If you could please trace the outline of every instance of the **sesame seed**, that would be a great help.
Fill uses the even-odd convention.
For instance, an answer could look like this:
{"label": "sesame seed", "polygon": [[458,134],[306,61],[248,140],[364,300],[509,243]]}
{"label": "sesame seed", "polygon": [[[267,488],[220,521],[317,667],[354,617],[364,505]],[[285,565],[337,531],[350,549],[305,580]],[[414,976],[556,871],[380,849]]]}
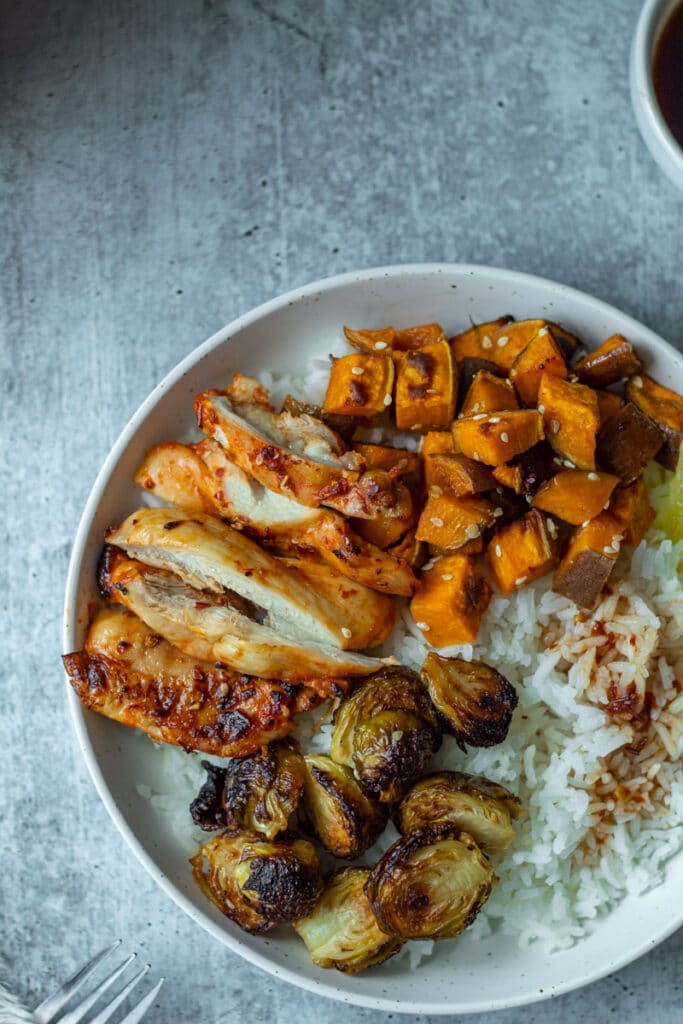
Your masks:
{"label": "sesame seed", "polygon": [[502,555],[502,549],[500,545],[501,544],[496,544],[494,549],[496,557],[501,557]]}
{"label": "sesame seed", "polygon": [[547,335],[548,333],[548,327],[544,327],[539,330],[538,335],[542,337]]}
{"label": "sesame seed", "polygon": [[482,413],[483,414],[478,414],[473,416],[472,419],[476,421],[479,421],[486,418],[486,414]]}
{"label": "sesame seed", "polygon": [[392,398],[391,394],[385,394],[383,402],[384,406],[390,406],[392,402]]}
{"label": "sesame seed", "polygon": [[545,407],[543,404],[539,404],[537,408],[538,408],[538,412],[542,414],[545,412]]}
{"label": "sesame seed", "polygon": [[609,498],[603,506],[603,510],[605,511],[609,508],[610,502]]}
{"label": "sesame seed", "polygon": [[429,492],[430,496],[437,498],[441,496],[443,492],[441,487],[437,484],[431,486]]}
{"label": "sesame seed", "polygon": [[480,456],[478,452],[477,451],[473,451],[472,456],[475,461],[480,461]]}
{"label": "sesame seed", "polygon": [[432,559],[425,563],[423,567],[423,571],[429,571],[435,567],[436,563],[436,559]]}
{"label": "sesame seed", "polygon": [[430,518],[430,522],[437,528],[443,527],[444,523],[440,517],[434,516]]}
{"label": "sesame seed", "polygon": [[613,553],[611,546],[606,546],[602,549],[604,553],[609,555],[609,554]]}
{"label": "sesame seed", "polygon": [[438,389],[434,388],[428,388],[426,392],[428,394],[439,394]]}
{"label": "sesame seed", "polygon": [[504,513],[504,511],[502,507],[495,507],[493,513],[494,518],[498,518],[501,517]]}
{"label": "sesame seed", "polygon": [[500,422],[500,418],[498,417],[491,417],[489,421],[492,424],[496,424]]}
{"label": "sesame seed", "polygon": [[569,382],[573,383],[577,383],[579,378],[576,374],[573,373],[569,375]]}
{"label": "sesame seed", "polygon": [[588,479],[592,481],[597,481],[599,478],[598,474],[594,472],[589,472],[588,475]]}
{"label": "sesame seed", "polygon": [[551,419],[550,425],[551,431],[555,434],[559,432],[560,428],[560,422],[555,419]]}
{"label": "sesame seed", "polygon": [[387,348],[387,342],[382,341],[378,341],[374,343],[374,349],[379,351],[383,350]]}
{"label": "sesame seed", "polygon": [[500,436],[500,440],[505,443],[509,443],[509,435],[505,432],[501,432]]}
{"label": "sesame seed", "polygon": [[358,376],[363,375],[365,371],[364,367],[360,366],[354,366],[350,369],[352,374]]}
{"label": "sesame seed", "polygon": [[399,459],[398,463],[397,464],[397,468],[400,470],[404,470],[408,467],[408,463],[406,459]]}
{"label": "sesame seed", "polygon": [[563,460],[557,456],[553,458],[553,460],[554,464],[558,465],[562,465],[563,464]]}
{"label": "sesame seed", "polygon": [[641,376],[637,375],[631,378],[631,382],[635,388],[643,388],[643,381]]}
{"label": "sesame seed", "polygon": [[410,429],[418,431],[422,431],[422,424],[420,423],[415,423]]}
{"label": "sesame seed", "polygon": [[281,486],[286,489],[288,488],[289,482],[289,476],[285,475],[283,479],[282,478]]}
{"label": "sesame seed", "polygon": [[416,626],[420,629],[425,632],[429,631],[430,628],[428,624],[424,622],[420,621],[418,621],[417,623],[416,621]]}
{"label": "sesame seed", "polygon": [[547,528],[550,535],[554,540],[557,535],[557,527],[555,523],[551,518],[547,518],[546,521]]}
{"label": "sesame seed", "polygon": [[612,545],[613,547],[618,548],[622,538],[622,535],[616,535],[612,537]]}
{"label": "sesame seed", "polygon": [[341,630],[343,636],[347,639],[351,638],[352,634],[352,630],[347,627],[342,627]]}
{"label": "sesame seed", "polygon": [[497,342],[498,347],[503,347],[508,343],[509,339],[509,337],[504,335],[504,336],[498,338],[496,344]]}
{"label": "sesame seed", "polygon": [[476,524],[469,524],[466,529],[466,535],[471,539],[476,539],[480,534],[480,527]]}
{"label": "sesame seed", "polygon": [[504,491],[502,486],[498,486],[495,488],[495,492],[500,495],[501,495],[505,492]]}
{"label": "sesame seed", "polygon": [[524,576],[520,577],[515,580],[515,586],[520,586],[524,584],[526,582],[528,577],[526,575]]}
{"label": "sesame seed", "polygon": [[441,575],[442,580],[446,581],[450,581],[453,579],[453,575],[449,573],[447,573]]}
{"label": "sesame seed", "polygon": [[526,496],[526,501],[530,504],[532,503],[533,497],[533,496],[529,494],[527,495]]}
{"label": "sesame seed", "polygon": [[482,340],[482,346],[484,349],[488,349],[492,348],[493,344],[491,339],[487,334]]}
{"label": "sesame seed", "polygon": [[563,465],[568,468],[575,468],[573,463],[570,459],[566,459],[564,460],[563,461]]}
{"label": "sesame seed", "polygon": [[584,528],[588,526],[586,525],[589,525],[590,520],[588,519],[581,523],[581,527]]}

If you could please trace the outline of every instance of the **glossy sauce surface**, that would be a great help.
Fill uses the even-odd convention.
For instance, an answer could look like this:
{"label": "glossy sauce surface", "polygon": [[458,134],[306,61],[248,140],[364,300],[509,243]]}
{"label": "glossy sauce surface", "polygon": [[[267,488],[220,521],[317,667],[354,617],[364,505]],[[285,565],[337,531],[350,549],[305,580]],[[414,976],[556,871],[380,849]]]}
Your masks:
{"label": "glossy sauce surface", "polygon": [[656,47],[653,63],[653,79],[656,96],[663,115],[672,133],[679,144],[683,147],[683,3],[679,3],[672,12],[662,31]]}

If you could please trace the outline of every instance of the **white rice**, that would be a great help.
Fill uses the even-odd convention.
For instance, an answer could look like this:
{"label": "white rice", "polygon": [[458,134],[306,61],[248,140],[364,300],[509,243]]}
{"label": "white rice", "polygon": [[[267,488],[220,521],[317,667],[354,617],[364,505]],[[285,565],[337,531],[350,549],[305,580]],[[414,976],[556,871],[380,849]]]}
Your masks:
{"label": "white rice", "polygon": [[[580,614],[572,601],[551,592],[549,577],[506,597],[494,597],[483,620],[477,643],[441,649],[441,653],[490,662],[515,685],[519,701],[506,742],[494,747],[463,751],[447,736],[430,769],[453,768],[484,775],[518,793],[524,808],[511,849],[494,860],[501,881],[469,932],[481,938],[496,930],[515,937],[522,946],[538,940],[551,949],[569,946],[586,933],[592,922],[627,894],[639,894],[662,881],[667,859],[683,847],[683,780],[678,766],[683,747],[683,586],[677,570],[683,559],[683,542],[675,545],[653,530],[644,543],[620,556],[606,594],[593,614]],[[141,784],[137,790],[155,806],[171,814],[173,826],[190,855],[207,837],[192,825],[187,808],[202,782],[201,755],[188,755],[163,746],[168,793],[155,793]],[[430,649],[410,615],[407,602],[402,602],[395,629],[381,653],[393,653],[407,666],[419,668]],[[261,376],[277,400],[295,389],[320,402],[329,376],[329,359],[315,360],[304,389],[293,381]],[[652,701],[651,713],[632,723],[610,712],[609,702],[624,696],[630,684],[640,701]],[[299,736],[305,749],[328,751],[330,724],[313,730],[303,721]],[[391,825],[363,861],[373,863],[398,835]],[[409,942],[404,954],[414,967],[434,944]],[[664,480],[655,474],[649,481],[654,504],[667,495]],[[398,440],[388,430],[379,426],[368,432],[368,441]]]}

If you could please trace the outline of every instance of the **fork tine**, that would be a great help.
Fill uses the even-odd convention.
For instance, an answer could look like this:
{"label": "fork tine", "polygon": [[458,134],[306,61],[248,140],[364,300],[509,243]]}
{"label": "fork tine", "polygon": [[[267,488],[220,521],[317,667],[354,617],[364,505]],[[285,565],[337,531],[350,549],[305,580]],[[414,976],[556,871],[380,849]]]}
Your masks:
{"label": "fork tine", "polygon": [[[149,963],[143,967],[119,993],[90,1021],[90,1024],[106,1024],[117,1008],[124,1000],[135,986],[148,972],[150,968]],[[124,1024],[123,1020],[120,1024]]]}
{"label": "fork tine", "polygon": [[[88,995],[75,1007],[59,1019],[59,1024],[78,1024],[100,997],[121,975],[136,957],[135,953],[131,954],[116,968]],[[141,971],[138,977],[143,976],[146,971]]]}
{"label": "fork tine", "polygon": [[33,1012],[34,1019],[37,1024],[49,1024],[63,1008],[70,998],[94,971],[101,962],[108,957],[122,942],[118,938],[114,943],[98,952],[89,962],[75,973],[49,997],[40,1004]]}
{"label": "fork tine", "polygon": [[155,999],[164,982],[164,978],[161,978],[153,988],[129,1013],[119,1024],[139,1024],[148,1009]]}

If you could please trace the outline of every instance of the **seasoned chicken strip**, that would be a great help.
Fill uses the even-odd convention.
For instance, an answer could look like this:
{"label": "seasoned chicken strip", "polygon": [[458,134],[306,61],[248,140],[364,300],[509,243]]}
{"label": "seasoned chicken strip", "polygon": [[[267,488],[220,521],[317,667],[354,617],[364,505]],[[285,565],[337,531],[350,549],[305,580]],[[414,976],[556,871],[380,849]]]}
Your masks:
{"label": "seasoned chicken strip", "polygon": [[158,445],[148,453],[135,476],[135,481],[148,491],[188,511],[212,512],[276,550],[306,552],[312,549],[348,578],[383,593],[412,596],[418,583],[407,562],[388,553],[361,538],[338,512],[323,507],[313,508],[301,504],[292,497],[269,490],[234,464],[217,442],[207,439],[191,447],[176,443]]}
{"label": "seasoned chicken strip", "polygon": [[317,698],[309,691],[266,679],[253,678],[191,657],[172,646],[134,615],[120,608],[106,608],[99,612],[89,628],[84,650],[64,656],[63,661],[73,688],[86,707],[128,726],[140,728],[155,742],[162,742],[223,757],[242,757],[291,732],[295,725],[291,714],[299,708],[313,707]]}
{"label": "seasoned chicken strip", "polygon": [[[408,520],[412,511],[412,500],[407,487],[383,471],[358,472],[364,466],[355,452],[343,453],[338,436],[318,420],[306,414],[275,413],[267,401],[267,392],[251,378],[236,375],[227,391],[206,391],[195,398],[195,411],[201,430],[222,445],[232,460],[243,470],[273,491],[293,496],[302,504],[315,507],[322,504],[336,509],[346,515],[371,519],[380,516],[390,516]],[[329,438],[336,438],[336,451]]]}
{"label": "seasoned chicken strip", "polygon": [[346,649],[360,650],[381,644],[391,632],[395,617],[394,605],[390,598],[350,581],[327,568],[330,580],[314,585],[294,567],[266,552],[250,539],[214,517],[196,511],[191,518],[177,507],[141,509],[129,516],[119,528],[107,531],[106,538],[108,542],[126,551],[128,555],[149,565],[175,572],[190,586],[219,593],[229,589],[266,610],[268,627],[296,640],[312,640]]}
{"label": "seasoned chicken strip", "polygon": [[[114,556],[103,559],[99,582],[104,595],[123,604],[141,618],[147,625],[185,653],[201,660],[228,665],[240,672],[297,683],[306,682],[321,692],[337,693],[334,681],[353,676],[367,675],[379,670],[386,661],[344,651],[312,641],[301,641],[283,636],[273,629],[255,622],[227,604],[212,603],[212,594],[194,589],[172,574],[129,559],[114,550]],[[326,680],[331,681],[326,689],[323,684]]]}

